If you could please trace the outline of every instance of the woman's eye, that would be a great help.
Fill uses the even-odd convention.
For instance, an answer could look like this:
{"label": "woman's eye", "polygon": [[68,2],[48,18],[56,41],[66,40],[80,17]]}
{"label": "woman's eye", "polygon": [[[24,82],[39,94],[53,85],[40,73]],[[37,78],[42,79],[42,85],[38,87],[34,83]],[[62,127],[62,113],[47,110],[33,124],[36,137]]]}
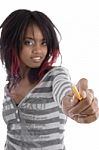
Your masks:
{"label": "woman's eye", "polygon": [[34,45],[34,41],[32,40],[25,40],[24,43],[24,45],[30,46]]}
{"label": "woman's eye", "polygon": [[43,40],[42,45],[47,46],[47,44],[45,40],[44,42]]}

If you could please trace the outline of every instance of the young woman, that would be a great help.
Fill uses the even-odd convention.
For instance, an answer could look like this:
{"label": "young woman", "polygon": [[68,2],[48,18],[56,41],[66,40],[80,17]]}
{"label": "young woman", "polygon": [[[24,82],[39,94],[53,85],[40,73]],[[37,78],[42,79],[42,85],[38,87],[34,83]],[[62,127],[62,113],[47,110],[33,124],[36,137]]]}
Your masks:
{"label": "young woman", "polygon": [[0,47],[1,61],[5,66],[7,74],[7,78],[8,82],[4,89],[5,89],[5,93],[3,105],[3,117],[7,125],[7,138],[5,146],[5,150],[61,150],[65,150],[64,139],[64,124],[65,126],[67,116],[80,123],[90,123],[94,121],[98,118],[99,111],[98,107],[97,100],[94,95],[93,90],[88,89],[88,80],[83,78],[79,80],[77,84],[77,88],[82,98],[81,102],[72,91],[72,85],[69,74],[68,70],[61,66],[53,66],[60,54],[59,44],[57,36],[58,32],[60,34],[58,30],[52,22],[44,13],[37,11],[33,11],[22,9],[13,12],[5,19],[1,26],[1,37],[0,41],[1,45]]}

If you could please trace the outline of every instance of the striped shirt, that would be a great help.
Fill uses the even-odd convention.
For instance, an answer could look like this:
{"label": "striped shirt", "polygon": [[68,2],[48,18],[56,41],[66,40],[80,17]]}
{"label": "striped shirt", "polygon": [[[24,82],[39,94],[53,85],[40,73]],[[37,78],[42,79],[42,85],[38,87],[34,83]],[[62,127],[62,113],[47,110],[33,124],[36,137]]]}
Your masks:
{"label": "striped shirt", "polygon": [[62,105],[61,105],[63,97],[71,90],[71,84],[70,77],[68,72],[65,68],[57,66],[52,69],[48,72],[46,74],[38,84],[25,96],[19,104],[17,107],[15,103],[8,94],[8,90],[6,85],[5,90],[5,92],[3,104],[3,118],[7,125],[7,138],[5,146],[5,150],[58,150],[65,150],[64,139],[64,126],[66,122],[66,116],[63,112],[62,109]]}

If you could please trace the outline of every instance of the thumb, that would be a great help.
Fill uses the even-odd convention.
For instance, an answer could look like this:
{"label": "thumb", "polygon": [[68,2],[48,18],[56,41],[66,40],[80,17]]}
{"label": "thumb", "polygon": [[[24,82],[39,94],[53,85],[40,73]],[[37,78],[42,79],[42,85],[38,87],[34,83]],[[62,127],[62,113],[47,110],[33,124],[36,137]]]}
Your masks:
{"label": "thumb", "polygon": [[78,81],[77,86],[78,90],[82,97],[85,98],[86,98],[87,94],[86,95],[88,88],[88,80],[86,78],[82,78]]}

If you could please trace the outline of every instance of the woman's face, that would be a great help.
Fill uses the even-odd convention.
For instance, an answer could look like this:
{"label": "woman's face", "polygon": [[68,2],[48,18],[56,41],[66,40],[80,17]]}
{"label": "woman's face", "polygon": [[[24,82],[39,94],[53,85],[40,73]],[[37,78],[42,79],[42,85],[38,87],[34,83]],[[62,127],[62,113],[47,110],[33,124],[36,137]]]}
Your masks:
{"label": "woman's face", "polygon": [[36,68],[40,67],[45,58],[47,54],[48,48],[47,50],[47,45],[46,40],[45,40],[41,31],[38,26],[34,25],[32,26],[30,25],[27,29],[25,33],[24,39],[23,40],[22,49],[20,53],[20,57],[21,65],[24,67],[29,69],[30,68]]}

